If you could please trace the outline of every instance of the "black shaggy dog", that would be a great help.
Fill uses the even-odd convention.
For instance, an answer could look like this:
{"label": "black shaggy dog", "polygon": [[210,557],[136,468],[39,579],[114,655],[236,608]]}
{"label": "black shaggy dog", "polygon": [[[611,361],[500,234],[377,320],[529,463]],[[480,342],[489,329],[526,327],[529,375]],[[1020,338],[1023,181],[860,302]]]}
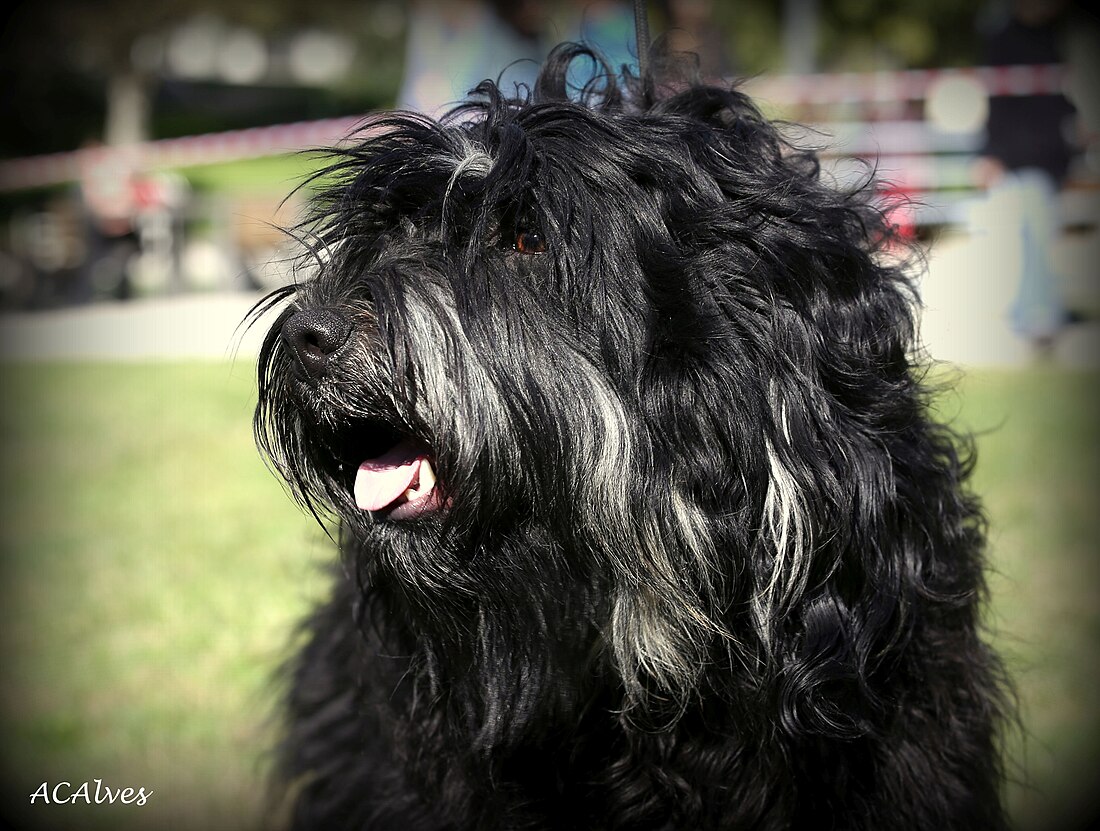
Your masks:
{"label": "black shaggy dog", "polygon": [[963,485],[969,466],[958,437],[933,420],[913,356],[912,287],[901,264],[886,252],[890,230],[863,190],[845,193],[823,182],[815,155],[795,148],[737,90],[603,77],[570,98],[565,70],[584,50],[565,46],[551,55],[531,93],[511,101],[489,82],[441,123],[408,113],[381,116],[329,166],[306,245],[317,275],[269,298],[289,302],[262,348],[256,435],[306,507],[338,517],[343,556],[330,601],[314,615],[292,673],[280,780],[294,787],[296,827],[314,829],[685,829],[935,829],[1002,828],[997,751],[1001,704],[998,663],[979,635],[983,532],[978,507]]}

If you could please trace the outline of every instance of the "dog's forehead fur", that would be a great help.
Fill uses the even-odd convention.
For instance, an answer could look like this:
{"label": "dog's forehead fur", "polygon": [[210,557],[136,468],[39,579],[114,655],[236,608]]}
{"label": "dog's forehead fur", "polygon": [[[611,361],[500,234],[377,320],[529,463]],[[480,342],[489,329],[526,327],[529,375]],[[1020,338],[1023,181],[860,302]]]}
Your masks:
{"label": "dog's forehead fur", "polygon": [[[370,282],[381,272],[371,262],[388,254],[448,263],[446,277],[474,289],[517,290],[507,279],[518,272],[560,308],[616,337],[624,325],[643,332],[648,321],[608,319],[609,312],[638,313],[654,299],[659,313],[706,326],[709,313],[735,296],[758,300],[760,310],[831,303],[833,292],[861,294],[857,273],[878,273],[871,266],[826,270],[798,261],[830,256],[872,255],[888,234],[873,238],[879,219],[861,197],[837,191],[819,181],[816,155],[788,145],[745,96],[736,91],[691,87],[643,107],[613,96],[584,104],[569,100],[509,99],[487,83],[476,98],[440,122],[411,114],[385,115],[371,122],[352,146],[325,172],[332,184],[316,203],[316,248],[339,253],[328,288],[335,290],[341,276]],[[518,228],[533,228],[546,238],[545,261],[521,264],[500,254]],[[723,279],[714,281],[716,270],[706,258],[721,258]],[[498,280],[483,281],[496,268]]]}
{"label": "dog's forehead fur", "polygon": [[[573,244],[592,226],[618,224],[625,233],[640,210],[657,208],[663,219],[697,219],[696,211],[719,208],[734,196],[745,214],[770,207],[766,199],[791,190],[790,172],[798,166],[783,156],[786,148],[747,99],[732,90],[718,103],[710,93],[688,90],[645,113],[622,110],[600,112],[570,101],[530,102],[505,100],[494,87],[481,87],[488,100],[467,105],[442,124],[412,115],[385,116],[367,126],[365,140],[348,151],[348,157],[332,169],[345,175],[322,210],[336,233],[362,228],[364,224],[392,225],[398,217],[437,218],[450,211],[451,227],[468,235],[484,229],[484,221],[498,219],[502,213],[537,212],[563,235],[573,231]],[[798,156],[812,169],[817,164],[809,153]],[[341,229],[338,220],[347,218],[349,225]]]}

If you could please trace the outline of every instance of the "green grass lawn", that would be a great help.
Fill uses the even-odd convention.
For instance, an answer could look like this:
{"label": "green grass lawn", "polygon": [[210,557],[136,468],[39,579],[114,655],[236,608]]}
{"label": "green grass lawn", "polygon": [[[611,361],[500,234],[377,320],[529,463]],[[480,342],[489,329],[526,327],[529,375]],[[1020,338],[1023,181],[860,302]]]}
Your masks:
{"label": "green grass lawn", "polygon": [[51,828],[244,829],[241,818],[256,818],[271,697],[270,679],[294,621],[320,588],[317,565],[329,556],[327,542],[290,502],[253,450],[250,430],[252,366],[196,363],[179,365],[51,367],[4,370],[1,433],[4,437],[3,594],[0,622],[4,677],[0,738],[5,798],[21,801],[44,780],[75,782],[102,778],[107,785],[151,788],[155,795],[143,806],[35,808]]}
{"label": "green grass lawn", "polygon": [[[324,587],[318,568],[331,557],[329,542],[291,502],[254,452],[251,439],[252,366],[243,362],[130,365],[10,366],[0,369],[2,454],[0,646],[4,678],[0,693],[0,818],[28,809],[29,794],[43,782],[104,780],[106,785],[143,787],[154,792],[145,806],[34,806],[31,827],[58,829],[233,829],[262,828],[263,771],[274,696],[270,681],[294,622]],[[1024,829],[1046,829],[1056,812],[1091,794],[1100,768],[1097,684],[1100,680],[1100,583],[1097,443],[1100,408],[1100,375],[1047,370],[975,373],[942,406],[980,434],[976,486],[984,496],[992,525],[993,603],[990,623],[1018,681],[1027,739],[1010,739],[1017,772],[1030,781],[1010,788],[1009,801]]]}

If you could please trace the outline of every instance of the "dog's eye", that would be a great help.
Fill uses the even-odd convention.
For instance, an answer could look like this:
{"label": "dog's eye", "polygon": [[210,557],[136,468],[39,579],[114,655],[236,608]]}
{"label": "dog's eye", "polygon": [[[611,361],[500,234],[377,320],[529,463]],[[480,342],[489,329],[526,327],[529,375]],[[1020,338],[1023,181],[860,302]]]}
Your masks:
{"label": "dog's eye", "polygon": [[546,243],[544,238],[539,232],[531,230],[521,230],[517,232],[513,247],[518,252],[524,254],[538,254],[545,253],[546,249]]}

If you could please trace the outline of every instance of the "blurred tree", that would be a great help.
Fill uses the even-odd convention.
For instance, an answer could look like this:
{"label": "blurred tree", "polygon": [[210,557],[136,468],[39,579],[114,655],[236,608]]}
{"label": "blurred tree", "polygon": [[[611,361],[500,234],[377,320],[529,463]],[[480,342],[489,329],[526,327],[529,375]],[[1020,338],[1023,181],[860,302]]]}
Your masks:
{"label": "blurred tree", "polygon": [[980,56],[977,20],[990,5],[989,0],[892,0],[888,4],[877,0],[820,0],[823,6],[823,24],[820,42],[823,69],[864,70],[961,66],[975,63]]}
{"label": "blurred tree", "polygon": [[[729,0],[713,3],[714,21],[729,41],[729,53],[736,56],[738,73],[744,75],[781,71],[858,71],[968,65],[978,59],[978,41],[976,21],[992,0],[796,0]],[[792,49],[811,50],[812,54],[791,54]]]}
{"label": "blurred tree", "polygon": [[[12,132],[5,136],[0,153],[27,152],[26,144],[35,141],[39,152],[68,149],[92,137],[110,144],[124,144],[150,137],[151,102],[161,77],[161,67],[150,60],[150,51],[162,50],[171,32],[203,15],[274,40],[288,37],[290,33],[326,30],[346,36],[399,41],[403,20],[397,2],[365,3],[360,0],[327,0],[307,4],[288,0],[59,0],[43,0],[11,7],[0,40],[0,70],[8,80],[3,91],[4,109],[13,115]],[[87,135],[87,117],[98,110],[100,123],[94,136]],[[47,120],[59,128],[54,135],[42,129]],[[379,13],[390,7],[392,21],[387,24]],[[73,135],[74,123],[85,134]]]}
{"label": "blurred tree", "polygon": [[[218,119],[231,126],[243,126],[249,110],[266,101],[274,117],[310,118],[328,114],[320,110],[337,95],[350,107],[392,105],[400,77],[408,3],[403,0],[188,0],[39,0],[12,6],[0,37],[0,96],[7,119],[0,141],[0,155],[6,156],[71,149],[91,137],[117,144],[154,135],[153,116],[173,121],[161,134],[178,135],[194,129],[219,129]],[[965,65],[978,60],[976,21],[996,0],[707,0],[706,6],[737,75],[790,70],[847,71]],[[204,15],[260,35],[269,44],[284,44],[296,31],[325,30],[353,38],[359,46],[358,65],[343,79],[307,90],[267,79],[243,96],[244,88],[219,81],[165,81],[167,77],[150,57],[184,24]],[[178,105],[174,110],[153,112],[152,102],[158,89]],[[792,31],[792,9],[815,12],[800,19],[809,26]],[[667,0],[649,0],[655,11],[667,6]]]}

